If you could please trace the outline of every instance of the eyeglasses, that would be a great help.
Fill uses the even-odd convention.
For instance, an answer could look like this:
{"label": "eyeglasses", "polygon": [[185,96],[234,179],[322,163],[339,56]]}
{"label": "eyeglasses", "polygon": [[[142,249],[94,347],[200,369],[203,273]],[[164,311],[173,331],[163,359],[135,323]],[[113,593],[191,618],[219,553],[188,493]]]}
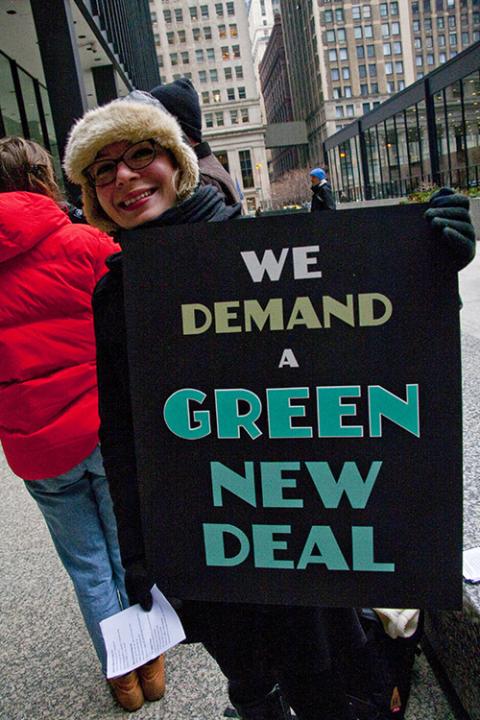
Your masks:
{"label": "eyeglasses", "polygon": [[94,187],[100,187],[108,185],[115,180],[117,172],[118,164],[122,161],[130,170],[139,170],[144,168],[151,164],[157,155],[158,148],[154,140],[148,139],[131,145],[121,156],[115,159],[108,158],[96,160],[86,168],[83,173]]}

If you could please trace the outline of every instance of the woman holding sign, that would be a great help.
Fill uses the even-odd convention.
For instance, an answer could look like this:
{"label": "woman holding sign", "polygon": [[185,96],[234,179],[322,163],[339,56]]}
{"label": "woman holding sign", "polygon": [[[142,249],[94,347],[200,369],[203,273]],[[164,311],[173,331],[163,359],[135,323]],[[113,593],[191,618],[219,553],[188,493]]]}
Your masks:
{"label": "woman holding sign", "polygon": [[[354,610],[237,604],[186,600],[179,604],[179,613],[189,641],[201,641],[227,677],[231,700],[243,720],[284,720],[290,716],[289,705],[293,708],[299,720],[350,720],[351,714],[337,667],[337,658],[362,644],[364,638]],[[178,122],[149,96],[136,94],[125,102],[117,100],[87,113],[72,129],[65,156],[65,168],[71,180],[81,186],[85,213],[90,223],[108,232],[117,232],[121,244],[123,231],[147,224],[150,229],[205,221],[220,222],[240,216],[240,206],[226,207],[221,197],[213,187],[198,187],[198,164],[194,153],[184,140]],[[150,589],[155,581],[146,565],[132,420],[123,293],[122,256],[119,252],[107,261],[109,271],[96,288],[93,301],[96,331],[102,450],[118,523],[122,560],[126,570],[126,585],[130,601],[150,610],[152,603]]]}

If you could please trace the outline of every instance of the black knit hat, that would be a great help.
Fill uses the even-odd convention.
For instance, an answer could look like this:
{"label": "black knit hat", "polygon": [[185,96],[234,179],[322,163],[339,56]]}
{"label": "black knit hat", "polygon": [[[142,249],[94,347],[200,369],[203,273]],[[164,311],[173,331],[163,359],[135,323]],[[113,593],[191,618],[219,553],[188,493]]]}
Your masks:
{"label": "black knit hat", "polygon": [[185,134],[196,142],[202,142],[202,119],[198,94],[190,80],[186,78],[181,78],[171,83],[156,86],[149,93],[159,100],[162,104],[178,121]]}

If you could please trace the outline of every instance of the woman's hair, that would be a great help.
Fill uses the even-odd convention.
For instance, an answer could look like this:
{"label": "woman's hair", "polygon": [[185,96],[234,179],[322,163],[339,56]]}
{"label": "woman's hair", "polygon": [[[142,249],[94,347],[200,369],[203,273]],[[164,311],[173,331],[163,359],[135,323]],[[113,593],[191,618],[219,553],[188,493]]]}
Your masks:
{"label": "woman's hair", "polygon": [[47,196],[57,202],[62,200],[61,192],[56,181],[51,156],[45,149],[36,142],[19,137],[13,137],[0,138],[0,192],[27,191]]}

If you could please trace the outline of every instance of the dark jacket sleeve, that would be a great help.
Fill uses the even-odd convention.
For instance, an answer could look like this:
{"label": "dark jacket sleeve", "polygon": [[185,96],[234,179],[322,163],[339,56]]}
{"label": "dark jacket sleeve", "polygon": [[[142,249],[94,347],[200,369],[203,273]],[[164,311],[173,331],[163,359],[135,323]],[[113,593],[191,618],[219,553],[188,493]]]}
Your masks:
{"label": "dark jacket sleeve", "polygon": [[327,184],[318,187],[313,194],[311,205],[311,212],[327,210],[335,210],[336,206],[332,190],[330,186]]}
{"label": "dark jacket sleeve", "polygon": [[[117,305],[118,297],[109,298],[105,291],[98,292],[98,285],[93,302],[97,351],[97,368],[99,399],[101,449],[117,522],[120,549],[123,564],[126,569],[134,563],[144,562],[144,547],[137,476],[133,426],[129,388],[128,365],[122,298]],[[107,276],[100,281],[100,285],[109,280]]]}

